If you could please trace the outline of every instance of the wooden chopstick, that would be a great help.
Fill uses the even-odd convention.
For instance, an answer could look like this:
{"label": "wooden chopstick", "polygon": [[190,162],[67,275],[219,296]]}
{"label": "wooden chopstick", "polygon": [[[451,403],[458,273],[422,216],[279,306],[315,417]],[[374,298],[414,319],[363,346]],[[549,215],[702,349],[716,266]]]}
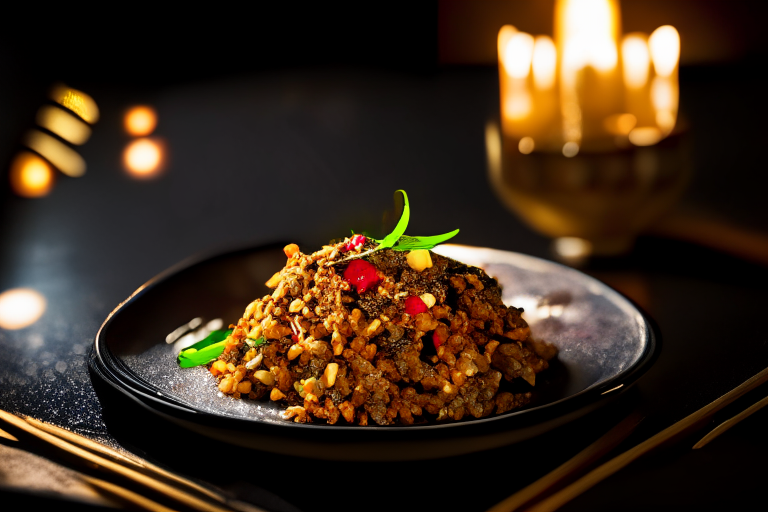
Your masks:
{"label": "wooden chopstick", "polygon": [[717,399],[648,439],[596,468],[566,487],[526,509],[530,512],[551,512],[626,466],[643,455],[696,425],[716,412],[758,386],[768,381],[768,367]]}
{"label": "wooden chopstick", "polygon": [[[0,410],[0,421],[17,429],[25,432],[85,462],[96,465],[112,473],[119,475],[147,488],[160,493],[190,508],[206,512],[230,512],[234,509],[225,503],[216,504],[211,501],[201,499],[184,490],[161,481],[138,470],[124,465],[90,451],[60,438],[33,425],[13,414]],[[256,507],[248,506],[253,510],[261,510]]]}
{"label": "wooden chopstick", "polygon": [[523,505],[542,495],[571,476],[584,470],[609,452],[629,436],[644,417],[638,411],[634,411],[605,434],[575,456],[548,474],[492,507],[488,512],[510,512],[518,509]]}
{"label": "wooden chopstick", "polygon": [[700,449],[726,431],[748,417],[755,412],[768,405],[768,397],[765,397],[740,413],[720,424],[707,434],[692,447],[692,449]]}
{"label": "wooden chopstick", "polygon": [[145,460],[125,455],[107,446],[64,429],[30,417],[24,417],[25,421],[34,427],[76,445],[111,459],[114,461],[135,469],[168,479],[207,496],[212,499],[223,503],[227,502],[225,497],[190,480],[170,472]]}
{"label": "wooden chopstick", "polygon": [[9,440],[12,441],[18,442],[18,440],[16,437],[9,433],[4,430],[0,429],[0,438],[4,438]]}
{"label": "wooden chopstick", "polygon": [[151,512],[176,512],[175,510],[165,506],[135,492],[104,480],[81,474],[80,477],[86,483],[101,493],[105,493],[116,498],[121,501]]}

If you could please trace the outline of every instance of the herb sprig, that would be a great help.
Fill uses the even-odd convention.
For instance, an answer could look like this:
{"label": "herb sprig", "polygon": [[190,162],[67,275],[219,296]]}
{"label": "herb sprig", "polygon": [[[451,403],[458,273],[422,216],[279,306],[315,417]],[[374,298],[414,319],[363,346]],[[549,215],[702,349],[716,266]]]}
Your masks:
{"label": "herb sprig", "polygon": [[[192,345],[178,354],[178,362],[182,368],[186,368],[204,365],[218,358],[223,352],[226,347],[227,338],[231,335],[232,330],[214,330],[205,338]],[[257,340],[252,340],[253,346],[257,346],[265,342],[264,337]]]}
{"label": "herb sprig", "polygon": [[382,249],[389,248],[396,251],[411,251],[421,249],[429,250],[453,237],[459,233],[459,229],[441,235],[429,236],[409,236],[404,234],[410,219],[410,209],[407,195],[404,190],[399,190],[395,193],[402,193],[404,202],[403,211],[397,224],[392,232],[381,240],[372,239],[379,244],[374,248],[359,254],[355,254],[336,262],[330,263],[338,263],[366,256]]}

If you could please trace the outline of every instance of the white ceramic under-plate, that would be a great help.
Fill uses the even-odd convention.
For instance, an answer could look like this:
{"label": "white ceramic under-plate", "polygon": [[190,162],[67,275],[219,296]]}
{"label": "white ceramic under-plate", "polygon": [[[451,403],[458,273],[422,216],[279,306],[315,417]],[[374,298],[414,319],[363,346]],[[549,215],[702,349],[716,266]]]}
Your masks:
{"label": "white ceramic under-plate", "polygon": [[286,262],[281,243],[271,246],[242,249],[183,263],[149,281],[112,312],[97,334],[91,363],[103,380],[154,413],[204,435],[238,445],[284,454],[343,460],[411,460],[462,454],[526,440],[586,414],[633,384],[653,363],[661,346],[652,323],[631,302],[601,282],[571,268],[519,253],[447,244],[437,247],[434,252],[484,269],[502,285],[504,303],[524,308],[534,336],[557,345],[559,352],[556,363],[537,376],[534,402],[527,408],[495,416],[458,422],[403,426],[356,426],[295,423],[281,419],[277,403],[232,399],[219,394],[213,377],[203,368],[181,369],[176,360],[180,345],[166,343],[167,336],[185,325],[203,325],[220,318],[227,324],[238,319],[249,302],[268,293],[263,283]]}

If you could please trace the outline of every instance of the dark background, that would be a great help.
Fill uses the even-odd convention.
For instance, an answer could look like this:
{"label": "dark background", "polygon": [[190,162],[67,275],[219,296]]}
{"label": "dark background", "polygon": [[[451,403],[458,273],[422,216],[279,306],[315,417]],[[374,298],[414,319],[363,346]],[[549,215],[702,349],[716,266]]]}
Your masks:
{"label": "dark background", "polygon": [[[505,22],[534,34],[551,32],[552,5],[538,1],[453,1],[258,5],[242,10],[216,5],[167,11],[155,6],[126,3],[90,10],[82,6],[13,8],[3,18],[0,33],[0,170],[3,174],[0,219],[0,291],[23,286],[35,288],[48,298],[48,311],[37,324],[17,331],[0,331],[0,408],[43,419],[105,442],[120,440],[160,458],[178,471],[191,471],[123,426],[105,424],[84,361],[97,330],[112,309],[148,279],[191,255],[288,239],[310,249],[342,233],[375,225],[397,188],[406,188],[411,199],[413,233],[432,234],[462,228],[456,242],[552,258],[548,239],[527,227],[499,203],[487,180],[483,126],[500,112],[494,38]],[[768,339],[762,326],[768,282],[765,148],[768,137],[765,68],[768,46],[763,35],[764,1],[641,1],[622,1],[624,31],[650,32],[664,23],[676,26],[681,33],[680,110],[691,146],[693,178],[677,208],[705,220],[703,233],[642,233],[631,255],[591,263],[584,269],[638,302],[659,324],[665,345],[661,357],[636,388],[652,412],[637,435],[640,441],[698,409],[768,365]],[[615,510],[619,499],[624,510],[646,510],[661,503],[707,509],[745,505],[762,492],[756,478],[768,453],[764,432],[768,422],[764,410],[705,450],[665,452],[627,468],[568,505],[567,509]],[[78,149],[90,167],[81,179],[59,176],[52,194],[36,200],[12,196],[4,172],[52,85],[60,81],[94,96],[102,115],[89,142]],[[118,156],[129,139],[120,129],[124,108],[137,103],[154,104],[160,117],[156,134],[168,141],[171,157],[166,172],[152,180],[133,180],[122,170]],[[555,459],[536,458],[536,464],[515,466],[511,487],[543,475],[608,425],[590,417],[577,433],[556,432],[547,441],[560,448]],[[286,485],[270,489],[303,509],[311,509],[313,499]],[[481,454],[456,461],[474,467],[499,461]],[[435,484],[431,460],[414,468]],[[519,447],[527,456],[538,457],[539,444]],[[503,498],[506,488],[496,488],[492,497]],[[518,448],[510,447],[503,455],[514,458]]]}

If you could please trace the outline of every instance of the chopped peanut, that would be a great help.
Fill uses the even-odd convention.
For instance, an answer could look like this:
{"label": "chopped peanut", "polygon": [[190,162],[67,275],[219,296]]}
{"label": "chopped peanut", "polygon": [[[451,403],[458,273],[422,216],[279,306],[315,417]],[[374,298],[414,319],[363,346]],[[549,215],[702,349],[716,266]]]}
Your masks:
{"label": "chopped peanut", "polygon": [[290,258],[299,252],[299,248],[297,244],[293,243],[292,244],[286,245],[283,250],[286,256],[286,257]]}

